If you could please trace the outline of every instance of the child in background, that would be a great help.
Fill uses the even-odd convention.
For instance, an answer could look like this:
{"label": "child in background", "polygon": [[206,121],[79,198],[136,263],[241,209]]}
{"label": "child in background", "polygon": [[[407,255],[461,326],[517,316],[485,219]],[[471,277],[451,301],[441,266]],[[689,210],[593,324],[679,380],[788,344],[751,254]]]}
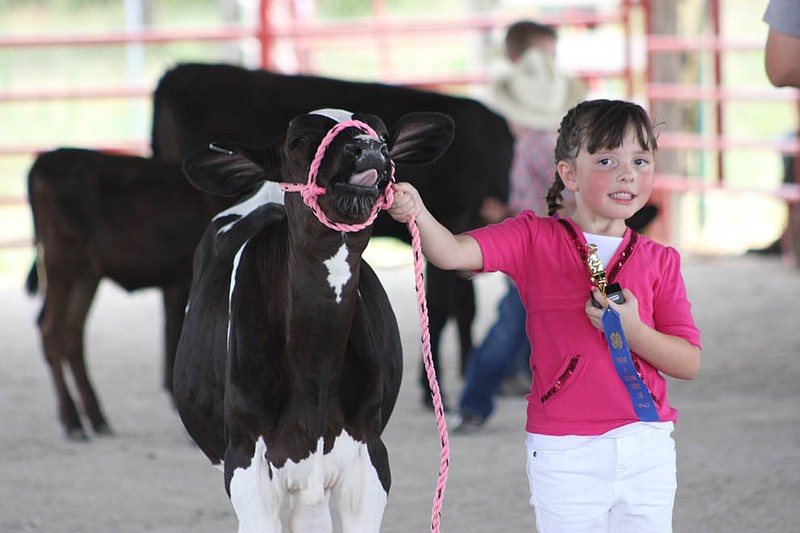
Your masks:
{"label": "child in background", "polygon": [[[582,82],[559,73],[555,65],[557,34],[553,28],[527,19],[510,24],[505,37],[505,54],[510,67],[492,80],[488,104],[505,117],[515,137],[514,153],[509,181],[510,192],[508,206],[495,198],[487,199],[480,213],[485,221],[494,223],[529,209],[543,217],[547,212],[546,195],[555,175],[555,164],[553,159],[558,123],[566,112],[586,96],[586,88]],[[471,433],[481,428],[494,410],[494,398],[505,378],[510,390],[525,394],[530,387],[531,374],[528,364],[530,349],[525,330],[525,311],[515,285],[507,278],[507,292],[499,302],[496,320],[481,343],[471,351],[467,359],[467,368],[453,433]]]}
{"label": "child in background", "polygon": [[[439,224],[425,207],[417,191],[407,183],[397,183],[390,215],[402,223],[414,216],[420,231],[422,250],[427,259],[439,268],[505,272],[515,281],[527,313],[526,326],[532,349],[530,363],[534,375],[527,410],[527,471],[538,532],[670,533],[677,480],[674,442],[671,435],[678,412],[668,404],[666,376],[692,380],[700,369],[700,336],[693,319],[681,272],[679,252],[629,230],[624,221],[644,205],[652,192],[656,141],[647,113],[637,105],[622,101],[596,100],[579,103],[562,119],[556,146],[557,175],[547,199],[551,216],[558,211],[564,189],[573,192],[576,206],[570,218],[540,217],[530,210],[491,226],[455,235]],[[607,265],[607,281],[621,284],[624,303],[610,302],[592,280],[598,264]],[[636,372],[623,374],[622,365]],[[619,318],[615,328],[608,316]]]}

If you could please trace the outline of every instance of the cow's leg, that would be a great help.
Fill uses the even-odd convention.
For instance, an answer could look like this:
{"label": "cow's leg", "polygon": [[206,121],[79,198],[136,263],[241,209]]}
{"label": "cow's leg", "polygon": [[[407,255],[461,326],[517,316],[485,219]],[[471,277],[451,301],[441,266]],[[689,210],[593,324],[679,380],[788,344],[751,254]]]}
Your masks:
{"label": "cow's leg", "polygon": [[[304,502],[302,496],[293,495],[290,502],[291,510],[289,517],[289,533],[331,533],[333,529],[329,501],[329,496],[327,493],[324,498],[311,504]],[[368,531],[360,529],[352,529],[345,527],[343,531]]]}
{"label": "cow's leg", "polygon": [[276,488],[270,472],[271,467],[266,459],[266,445],[263,438],[259,438],[254,447],[228,445],[225,454],[224,463],[226,487],[239,523],[238,533],[280,533],[282,529],[280,511],[283,500]]}
{"label": "cow's leg", "polygon": [[[324,442],[321,437],[317,443],[316,451],[311,452],[310,456],[301,460],[294,466],[286,470],[284,475],[286,485],[292,489],[290,500],[290,513],[288,519],[290,533],[331,533],[333,528],[329,503],[330,494],[325,488],[326,464],[331,464],[334,471],[337,465],[342,463],[340,449],[341,438],[337,438],[329,455],[324,455]],[[346,443],[355,444],[352,439],[345,439]],[[345,528],[345,531],[359,531],[349,529]],[[356,449],[351,444],[350,449]]]}
{"label": "cow's leg", "polygon": [[475,316],[475,295],[473,281],[456,273],[456,299],[457,303],[454,312],[458,328],[460,349],[460,375],[465,378],[469,355],[473,347],[472,340],[472,326]]}
{"label": "cow's leg", "polygon": [[334,493],[334,504],[340,514],[343,532],[355,531],[368,533],[379,532],[388,496],[390,481],[388,455],[384,444],[377,438],[370,442],[368,449],[366,444],[359,444],[353,462]]}
{"label": "cow's leg", "polygon": [[70,288],[66,310],[65,327],[66,334],[65,351],[65,356],[74,377],[83,408],[90,421],[95,432],[100,435],[108,435],[113,434],[103,413],[96,393],[89,377],[85,361],[84,335],[86,319],[95,295],[99,280],[91,275],[75,281]]}
{"label": "cow's leg", "polygon": [[[429,327],[432,363],[438,379],[441,393],[444,402],[443,374],[441,370],[440,353],[441,334],[447,322],[453,311],[453,282],[454,274],[437,268],[429,263],[426,269],[426,290],[429,319]],[[431,391],[424,362],[421,365],[419,381],[423,392],[423,405],[432,406]]]}
{"label": "cow's leg", "polygon": [[65,360],[64,352],[66,348],[66,332],[65,315],[67,306],[69,287],[65,284],[55,279],[50,279],[47,283],[43,305],[38,320],[41,335],[44,354],[50,369],[56,391],[59,418],[69,439],[74,440],[86,440],[87,436],[83,428],[74,402],[69,393],[62,364]]}
{"label": "cow's leg", "polygon": [[180,338],[190,288],[189,285],[180,284],[163,288],[162,295],[163,299],[165,324],[164,334],[165,346],[164,356],[163,387],[173,396],[173,372],[178,343]]}

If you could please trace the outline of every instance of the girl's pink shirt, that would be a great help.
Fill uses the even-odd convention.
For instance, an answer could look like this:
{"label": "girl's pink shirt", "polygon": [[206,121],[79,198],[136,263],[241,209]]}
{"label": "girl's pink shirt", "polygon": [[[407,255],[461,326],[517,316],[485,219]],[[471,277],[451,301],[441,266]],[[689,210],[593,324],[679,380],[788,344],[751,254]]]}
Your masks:
{"label": "girl's pink shirt", "polygon": [[[532,388],[528,398],[526,430],[530,433],[553,435],[601,435],[613,429],[638,421],[626,388],[616,373],[603,333],[592,326],[584,310],[592,283],[582,250],[586,250],[586,242],[581,229],[571,219],[539,218],[531,211],[525,211],[513,219],[468,232],[478,241],[483,254],[484,272],[501,271],[514,278],[527,312],[526,329],[531,345]],[[680,255],[675,249],[661,245],[628,229],[610,264],[605,265],[609,283],[616,282],[631,290],[638,300],[640,317],[644,323],[663,333],[684,338],[693,345],[700,346],[700,334],[694,322],[680,269]],[[666,380],[656,369],[632,353],[634,360],[657,405],[660,421],[677,421],[677,411],[668,404]]]}

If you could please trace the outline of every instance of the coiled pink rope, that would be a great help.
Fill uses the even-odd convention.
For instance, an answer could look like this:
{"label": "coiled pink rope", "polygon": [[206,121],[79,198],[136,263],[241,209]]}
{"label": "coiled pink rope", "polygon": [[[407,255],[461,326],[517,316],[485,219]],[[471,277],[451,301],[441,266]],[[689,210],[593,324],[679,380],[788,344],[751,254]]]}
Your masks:
{"label": "coiled pink rope", "polygon": [[[420,316],[422,353],[429,385],[432,392],[433,406],[439,434],[441,455],[438,479],[433,501],[431,520],[431,532],[436,533],[440,531],[441,510],[449,469],[449,442],[442,398],[433,364],[430,337],[428,313],[423,274],[423,259],[419,231],[416,221],[413,217],[407,223],[412,239],[412,247],[418,305]],[[326,134],[317,150],[309,170],[307,184],[287,183],[280,183],[280,188],[287,192],[300,192],[306,205],[310,207],[320,222],[333,230],[347,232],[360,231],[372,223],[380,210],[390,208],[394,200],[392,186],[388,186],[374,207],[370,216],[365,223],[353,225],[331,222],[325,215],[319,206],[317,198],[327,191],[316,184],[317,175],[326,150],[337,134],[347,127],[355,127],[372,136],[378,138],[377,134],[368,124],[355,120],[349,120],[337,124]],[[394,183],[394,163],[392,162],[390,180]]]}

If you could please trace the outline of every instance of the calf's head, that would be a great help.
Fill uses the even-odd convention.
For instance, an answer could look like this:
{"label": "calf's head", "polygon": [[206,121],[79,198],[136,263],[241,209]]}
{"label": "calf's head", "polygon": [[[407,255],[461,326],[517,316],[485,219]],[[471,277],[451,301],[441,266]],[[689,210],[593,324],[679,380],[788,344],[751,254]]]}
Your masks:
{"label": "calf's head", "polygon": [[[313,166],[319,208],[331,222],[346,224],[359,224],[368,220],[379,199],[390,185],[394,164],[423,164],[435,161],[452,142],[454,126],[450,118],[440,113],[411,113],[402,117],[390,132],[380,118],[369,114],[354,114],[343,110],[323,109],[296,117],[290,122],[284,138],[266,147],[255,148],[229,142],[218,142],[189,156],[184,162],[184,172],[195,186],[209,193],[224,196],[239,196],[247,193],[263,181],[286,182],[296,184],[307,183]],[[346,126],[333,137],[321,153],[320,145],[333,128],[348,121],[355,121],[368,127]]]}

